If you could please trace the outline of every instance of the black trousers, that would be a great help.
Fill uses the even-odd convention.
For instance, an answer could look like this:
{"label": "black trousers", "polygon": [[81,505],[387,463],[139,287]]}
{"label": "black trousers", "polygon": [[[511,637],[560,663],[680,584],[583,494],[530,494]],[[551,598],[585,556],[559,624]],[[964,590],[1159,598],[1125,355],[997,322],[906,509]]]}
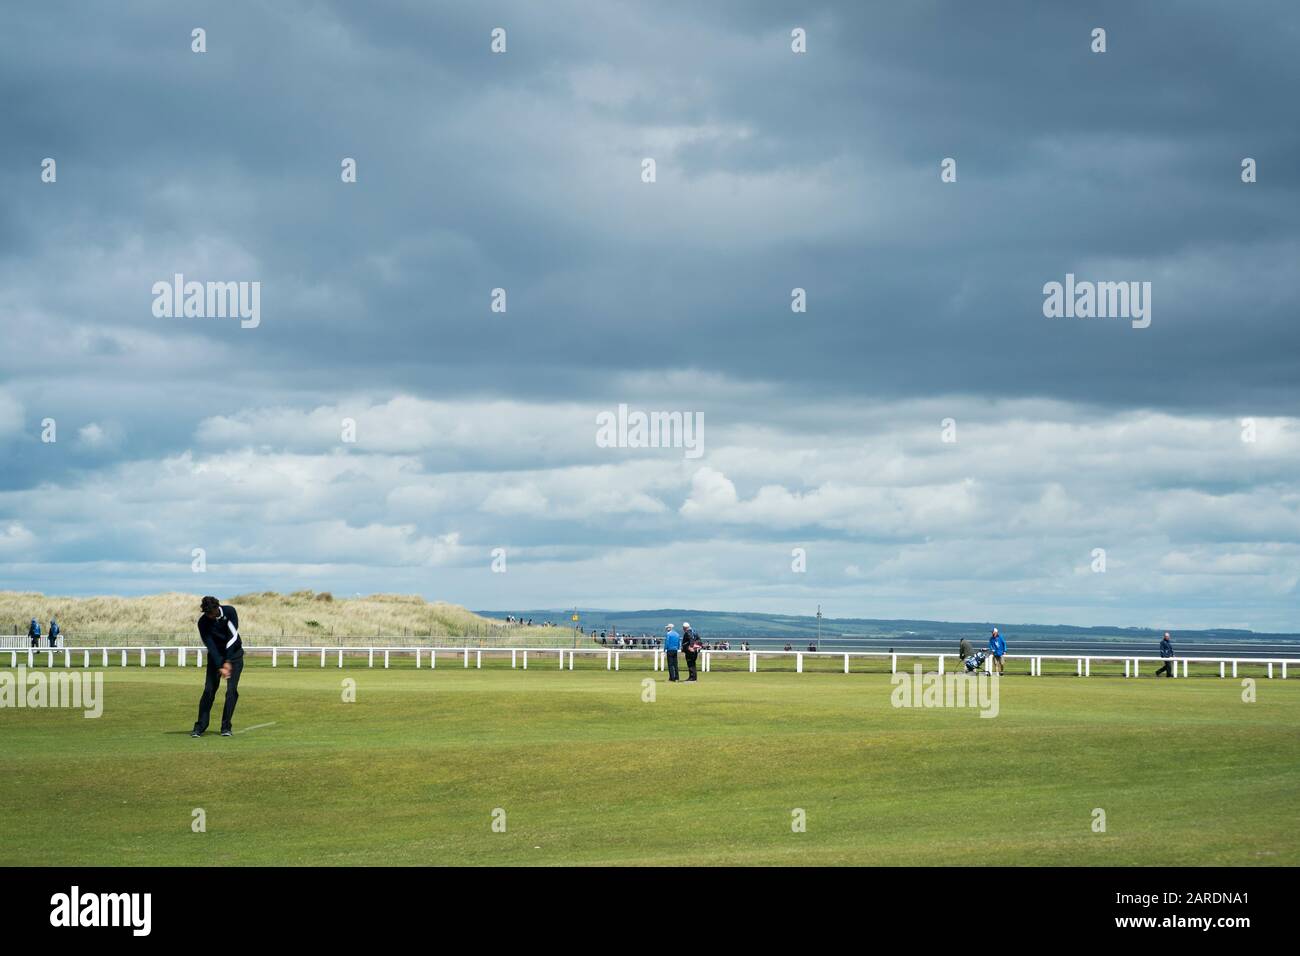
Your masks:
{"label": "black trousers", "polygon": [[669,677],[669,681],[679,681],[678,652],[674,651],[666,651],[665,653]]}
{"label": "black trousers", "polygon": [[[200,700],[198,715],[194,729],[200,732],[206,731],[210,720],[210,713],[221,679],[220,668],[214,664],[209,656],[207,666],[204,690]],[[221,730],[232,729],[232,719],[238,699],[238,685],[244,661],[242,657],[231,661],[231,674],[227,681],[227,686],[221,721]]]}
{"label": "black trousers", "polygon": [[699,652],[685,651],[685,657],[689,675],[688,679],[692,681],[697,680],[697,663]]}
{"label": "black trousers", "polygon": [[1158,669],[1155,673],[1157,677],[1162,673],[1168,674],[1171,678],[1175,675],[1171,672],[1171,667],[1174,663],[1171,659],[1167,659],[1162,667]]}

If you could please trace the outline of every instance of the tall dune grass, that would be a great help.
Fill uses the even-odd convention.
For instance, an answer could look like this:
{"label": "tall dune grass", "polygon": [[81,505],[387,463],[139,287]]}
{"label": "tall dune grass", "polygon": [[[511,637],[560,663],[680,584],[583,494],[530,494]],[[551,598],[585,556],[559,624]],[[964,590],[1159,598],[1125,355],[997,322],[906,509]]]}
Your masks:
{"label": "tall dune grass", "polygon": [[[459,605],[427,601],[420,596],[384,594],[339,599],[328,593],[303,590],[285,594],[270,591],[219,597],[239,610],[242,634],[250,645],[290,645],[429,643],[438,639],[461,639],[475,646],[566,646],[573,641],[569,629],[508,626],[503,621],[477,616]],[[0,634],[25,636],[31,617],[41,622],[43,647],[51,616],[57,617],[68,646],[196,642],[200,595],[173,592],[137,597],[55,597],[32,592],[0,591]]]}

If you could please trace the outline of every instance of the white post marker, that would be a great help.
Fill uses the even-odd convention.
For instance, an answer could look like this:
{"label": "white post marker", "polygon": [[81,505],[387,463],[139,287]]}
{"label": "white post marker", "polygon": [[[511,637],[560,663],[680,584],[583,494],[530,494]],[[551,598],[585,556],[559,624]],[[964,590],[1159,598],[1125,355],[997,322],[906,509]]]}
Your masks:
{"label": "white post marker", "polygon": [[[88,649],[84,651],[83,662],[83,667],[88,668],[89,666],[89,651]],[[183,664],[183,658],[182,660],[182,666]],[[1285,664],[1284,667],[1285,672]],[[182,654],[183,656],[183,649]]]}
{"label": "white post marker", "polygon": [[1273,663],[1269,662],[1267,665],[1267,675],[1268,679],[1273,679]]}
{"label": "white post marker", "polygon": [[1133,664],[1134,666],[1133,671],[1133,675],[1136,679],[1140,674],[1140,663],[1138,658],[1134,658]]}
{"label": "white post marker", "polygon": [[481,649],[476,651],[476,668],[481,670],[482,664],[482,653]]}
{"label": "white post marker", "polygon": [[294,668],[298,668],[298,657],[299,653],[296,647],[293,651],[293,657],[292,664]]}
{"label": "white post marker", "polygon": [[512,661],[511,666],[514,670],[517,666],[517,649],[512,649],[511,652],[512,657],[511,659]]}
{"label": "white post marker", "polygon": [[607,649],[607,670],[612,670],[612,649]]}
{"label": "white post marker", "polygon": [[1125,665],[1125,678],[1130,678],[1130,660],[1126,658],[1124,661]]}
{"label": "white post marker", "polygon": [[[47,650],[47,668],[53,668],[53,650]],[[144,666],[144,652],[142,648],[141,655],[141,666]]]}
{"label": "white post marker", "polygon": [[108,667],[108,649],[104,648],[102,652],[102,666],[106,668]]}
{"label": "white post marker", "polygon": [[756,653],[752,652],[749,655],[749,670],[752,674],[757,671],[757,657]]}
{"label": "white post marker", "polygon": [[465,646],[463,654],[463,666],[467,669],[469,665],[469,648]]}
{"label": "white post marker", "polygon": [[1077,659],[1077,676],[1083,676],[1083,659]]}
{"label": "white post marker", "polygon": [[1225,663],[1222,661],[1220,661],[1220,677],[1222,680],[1225,676]]}
{"label": "white post marker", "polygon": [[390,664],[390,657],[389,659],[390,651],[387,649],[385,649],[384,654],[384,667],[385,669],[389,668]]}
{"label": "white post marker", "polygon": [[1238,677],[1238,661],[1234,659],[1232,662],[1232,676],[1234,680]]}
{"label": "white post marker", "polygon": [[340,647],[338,651],[337,666],[338,668],[342,668],[343,664],[343,649]]}
{"label": "white post marker", "polygon": [[528,650],[524,648],[523,654],[523,658],[522,665],[523,669],[528,669]]}
{"label": "white post marker", "polygon": [[1188,676],[1188,665],[1189,663],[1187,659],[1183,659],[1182,676],[1186,679]]}
{"label": "white post marker", "polygon": [[325,661],[326,653],[326,649],[322,647],[320,655],[320,665],[323,669],[326,665]]}
{"label": "white post marker", "polygon": [[430,667],[431,671],[436,669],[436,648],[430,648]]}
{"label": "white post marker", "polygon": [[572,671],[574,667],[574,651],[570,650],[569,653],[569,665],[568,670]]}
{"label": "white post marker", "polygon": [[944,675],[945,655],[941,654],[938,657],[938,675]]}
{"label": "white post marker", "polygon": [[369,648],[368,661],[368,667],[373,668],[374,664],[374,647]]}
{"label": "white post marker", "polygon": [[[273,668],[278,666],[278,648],[273,646],[272,649],[272,664]],[[183,658],[182,661],[183,664]]]}
{"label": "white post marker", "polygon": [[620,666],[620,654],[615,653],[614,658],[614,670],[619,672]]}
{"label": "white post marker", "polygon": [[796,673],[803,673],[803,656],[802,652],[798,652],[796,656]]}
{"label": "white post marker", "polygon": [[161,648],[159,650],[159,667],[166,667],[165,653],[165,649]]}
{"label": "white post marker", "polygon": [[565,653],[563,649],[559,649],[559,669],[564,670],[564,659]]}
{"label": "white post marker", "polygon": [[121,662],[120,667],[127,667],[127,651],[124,647],[121,651]]}
{"label": "white post marker", "polygon": [[64,647],[65,662],[64,667],[67,668],[71,668],[70,659],[70,650]]}
{"label": "white post marker", "polygon": [[1091,658],[1084,658],[1084,677],[1090,677],[1090,672]]}
{"label": "white post marker", "polygon": [[897,653],[891,655],[891,675],[897,672]]}

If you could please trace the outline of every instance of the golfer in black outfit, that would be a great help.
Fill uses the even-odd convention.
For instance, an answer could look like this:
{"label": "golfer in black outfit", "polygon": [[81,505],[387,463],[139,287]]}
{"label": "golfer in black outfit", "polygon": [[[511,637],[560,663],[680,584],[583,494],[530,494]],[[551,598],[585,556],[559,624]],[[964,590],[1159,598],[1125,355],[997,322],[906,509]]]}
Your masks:
{"label": "golfer in black outfit", "polygon": [[221,605],[216,597],[206,595],[201,602],[202,614],[197,623],[200,637],[207,650],[207,663],[205,687],[199,705],[199,712],[191,736],[200,737],[208,727],[212,705],[222,677],[228,680],[221,722],[221,736],[232,736],[232,719],[238,699],[238,684],[242,670],[244,654],[238,628],[239,624],[237,612],[233,606]]}
{"label": "golfer in black outfit", "polygon": [[688,622],[683,622],[682,647],[684,652],[689,674],[686,682],[694,682],[698,681],[697,663],[701,643],[697,634],[691,627]]}

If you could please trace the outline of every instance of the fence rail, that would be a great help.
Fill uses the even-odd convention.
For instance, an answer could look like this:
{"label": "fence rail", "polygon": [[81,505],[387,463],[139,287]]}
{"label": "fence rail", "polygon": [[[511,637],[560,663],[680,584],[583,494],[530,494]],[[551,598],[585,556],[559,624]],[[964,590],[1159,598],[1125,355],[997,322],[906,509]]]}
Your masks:
{"label": "fence rail", "polygon": [[[436,668],[438,655],[459,657],[463,667],[481,668],[484,653],[501,657],[509,653],[512,668],[528,669],[530,654],[537,665],[556,660],[560,669],[574,670],[574,659],[605,656],[606,670],[619,671],[624,658],[643,659],[650,655],[653,671],[666,670],[666,653],[659,649],[613,648],[482,648],[466,646],[393,647],[379,645],[368,647],[277,646],[244,648],[247,655],[270,657],[272,667],[310,665],[344,667],[345,655],[353,663],[364,655],[367,667],[389,667],[393,657],[413,656],[416,669],[427,659],[429,668]],[[206,650],[192,645],[80,647],[0,649],[0,667],[7,656],[9,668],[44,666],[53,668],[61,657],[63,667],[120,666],[148,667],[151,656],[156,666],[167,667],[169,655],[175,666],[203,666]],[[1142,663],[1172,664],[1172,676],[1189,677],[1189,664],[1219,664],[1219,678],[1237,677],[1240,665],[1265,666],[1270,680],[1279,666],[1281,679],[1288,678],[1288,668],[1300,664],[1300,659],[1178,656],[1167,658],[1135,655],[1027,655],[1005,655],[1005,662],[1027,662],[1030,676],[1042,676],[1042,662],[1074,662],[1077,677],[1091,677],[1093,663],[1123,663],[1125,677],[1139,677]],[[852,660],[889,659],[891,674],[898,671],[898,660],[934,659],[937,673],[944,674],[947,660],[956,660],[956,669],[962,669],[961,658],[956,654],[915,653],[759,650],[701,651],[700,669],[711,672],[714,660],[745,659],[750,673],[758,673],[761,660],[793,658],[797,674],[805,671],[805,660],[843,660],[843,674],[852,673]],[[985,673],[991,671],[992,657],[984,661]]]}

